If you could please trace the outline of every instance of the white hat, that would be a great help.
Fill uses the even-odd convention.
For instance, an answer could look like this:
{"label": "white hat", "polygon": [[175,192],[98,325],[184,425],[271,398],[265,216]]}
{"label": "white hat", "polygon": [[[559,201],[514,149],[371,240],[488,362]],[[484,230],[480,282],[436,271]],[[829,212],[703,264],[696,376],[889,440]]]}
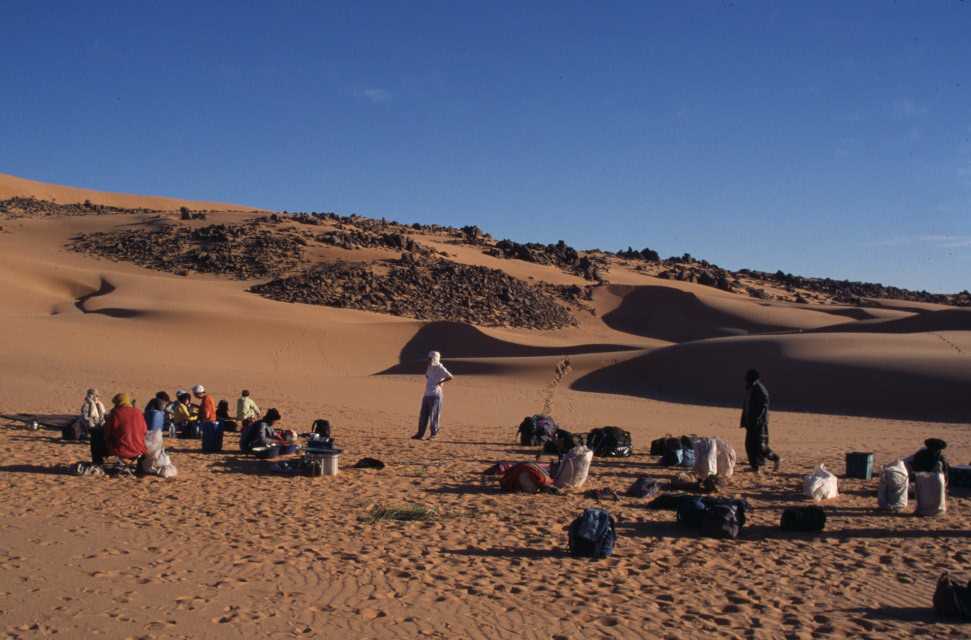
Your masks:
{"label": "white hat", "polygon": [[436,351],[430,351],[428,355],[428,359],[431,360],[432,364],[436,365],[440,363],[441,357],[440,353]]}
{"label": "white hat", "polygon": [[192,389],[193,394],[199,395],[205,393],[205,387],[200,384],[196,384]]}

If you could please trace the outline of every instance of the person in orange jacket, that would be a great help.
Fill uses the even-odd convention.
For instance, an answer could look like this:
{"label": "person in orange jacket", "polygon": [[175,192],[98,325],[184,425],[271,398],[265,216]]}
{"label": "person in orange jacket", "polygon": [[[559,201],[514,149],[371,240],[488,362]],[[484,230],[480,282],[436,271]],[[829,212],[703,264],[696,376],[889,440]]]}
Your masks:
{"label": "person in orange jacket", "polygon": [[115,456],[122,460],[129,461],[136,460],[146,452],[145,439],[147,427],[143,414],[134,407],[130,395],[125,393],[119,393],[114,396],[112,400],[114,407],[107,417],[104,432],[104,442],[107,454]]}

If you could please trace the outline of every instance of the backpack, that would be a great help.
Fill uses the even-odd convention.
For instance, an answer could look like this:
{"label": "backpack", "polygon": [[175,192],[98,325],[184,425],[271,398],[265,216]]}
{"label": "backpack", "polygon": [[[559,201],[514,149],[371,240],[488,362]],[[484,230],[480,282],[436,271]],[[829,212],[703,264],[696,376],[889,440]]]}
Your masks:
{"label": "backpack", "polygon": [[677,508],[677,519],[678,525],[684,528],[698,529],[701,528],[704,515],[707,510],[707,506],[701,498],[692,496],[681,500],[680,501]]}
{"label": "backpack", "polygon": [[218,422],[207,422],[202,424],[202,451],[208,453],[216,453],[222,451],[223,443],[223,433]]}
{"label": "backpack", "polygon": [[608,426],[592,430],[587,437],[587,446],[592,449],[596,457],[626,457],[632,455],[631,446],[632,442],[630,433],[617,427]]}
{"label": "backpack", "polygon": [[612,516],[606,510],[595,508],[589,508],[584,510],[580,516],[573,521],[569,528],[569,548],[572,556],[596,559],[605,558],[611,555],[616,541],[615,522]]}
{"label": "backpack", "polygon": [[938,618],[971,620],[971,581],[966,586],[960,583],[945,572],[939,578],[933,597],[933,606],[935,614]]}
{"label": "backpack", "polygon": [[554,438],[557,428],[556,424],[550,416],[534,415],[524,419],[518,430],[520,444],[524,446],[534,446],[541,445]]}
{"label": "backpack", "polygon": [[681,463],[675,466],[686,467],[694,467],[696,460],[695,452],[693,446],[689,447],[682,448],[682,458]]}
{"label": "backpack", "polygon": [[500,486],[503,491],[534,493],[553,486],[554,482],[549,474],[541,467],[535,463],[525,462],[516,464],[507,470],[500,478]]}
{"label": "backpack", "polygon": [[635,481],[631,487],[627,490],[626,495],[630,497],[643,498],[652,498],[660,493],[660,484],[658,480],[643,476]]}
{"label": "backpack", "polygon": [[701,517],[701,534],[707,537],[727,539],[737,539],[744,522],[744,516],[743,509],[739,505],[725,502],[711,505],[704,511]]}
{"label": "backpack", "polygon": [[323,438],[332,438],[332,431],[330,422],[325,419],[316,419],[312,426],[312,433]]}
{"label": "backpack", "polygon": [[665,444],[668,437],[663,437],[653,440],[652,440],[650,448],[650,456],[654,457],[663,455],[665,451]]}
{"label": "backpack", "polygon": [[669,467],[680,465],[683,459],[683,450],[679,438],[665,438],[664,449],[660,463],[662,466]]}
{"label": "backpack", "polygon": [[805,507],[799,507],[787,508],[783,510],[780,523],[780,528],[785,531],[800,532],[820,532],[824,530],[827,518],[824,510],[817,506],[807,506]]}

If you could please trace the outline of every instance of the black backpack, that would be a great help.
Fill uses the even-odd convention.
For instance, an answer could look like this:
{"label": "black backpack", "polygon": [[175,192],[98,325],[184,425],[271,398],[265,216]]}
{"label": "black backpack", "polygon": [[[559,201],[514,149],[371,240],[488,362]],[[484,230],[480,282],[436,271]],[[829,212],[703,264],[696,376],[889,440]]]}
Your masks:
{"label": "black backpack", "polygon": [[587,446],[593,450],[595,457],[626,457],[632,455],[632,442],[630,433],[617,427],[611,426],[592,430],[587,437]]}
{"label": "black backpack", "polygon": [[936,616],[941,619],[954,619],[971,620],[971,582],[965,585],[952,578],[949,573],[945,572],[939,578],[933,598],[933,607]]}
{"label": "black backpack", "polygon": [[652,440],[650,450],[650,456],[663,456],[665,449],[665,444],[668,437],[658,438],[659,439]]}
{"label": "black backpack", "polygon": [[520,444],[524,446],[536,446],[543,445],[554,438],[556,433],[559,429],[551,417],[540,415],[535,415],[524,418],[518,430]]}
{"label": "black backpack", "polygon": [[661,454],[662,457],[660,463],[663,466],[677,466],[681,464],[683,459],[683,447],[681,438],[673,437],[667,437],[663,439],[663,450]]}
{"label": "black backpack", "polygon": [[702,516],[701,533],[707,537],[727,539],[736,539],[739,534],[744,523],[744,512],[737,504],[725,503],[717,503],[709,506]]}
{"label": "black backpack", "polygon": [[584,557],[594,559],[605,558],[611,555],[616,541],[615,522],[612,516],[605,510],[596,508],[588,508],[569,526],[569,546],[571,555],[575,557]]}
{"label": "black backpack", "polygon": [[677,521],[678,525],[684,528],[695,529],[701,528],[704,517],[708,507],[702,499],[694,496],[689,496],[679,500],[677,508]]}
{"label": "black backpack", "polygon": [[312,426],[312,434],[326,438],[332,438],[332,431],[330,422],[325,419],[316,419]]}
{"label": "black backpack", "polygon": [[800,532],[820,532],[824,530],[827,518],[824,510],[817,506],[800,507],[786,508],[783,512],[781,517],[780,528],[785,531]]}

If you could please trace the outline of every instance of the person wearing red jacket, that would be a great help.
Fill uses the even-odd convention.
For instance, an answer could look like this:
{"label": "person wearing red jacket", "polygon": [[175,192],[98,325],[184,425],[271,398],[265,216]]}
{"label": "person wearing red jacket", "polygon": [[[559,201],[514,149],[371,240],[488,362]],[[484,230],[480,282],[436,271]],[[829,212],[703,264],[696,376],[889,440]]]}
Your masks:
{"label": "person wearing red jacket", "polygon": [[123,393],[119,393],[113,397],[112,401],[114,406],[106,421],[104,433],[104,440],[108,456],[112,455],[124,460],[135,460],[146,452],[145,441],[147,426],[142,412],[133,407],[130,395]]}

